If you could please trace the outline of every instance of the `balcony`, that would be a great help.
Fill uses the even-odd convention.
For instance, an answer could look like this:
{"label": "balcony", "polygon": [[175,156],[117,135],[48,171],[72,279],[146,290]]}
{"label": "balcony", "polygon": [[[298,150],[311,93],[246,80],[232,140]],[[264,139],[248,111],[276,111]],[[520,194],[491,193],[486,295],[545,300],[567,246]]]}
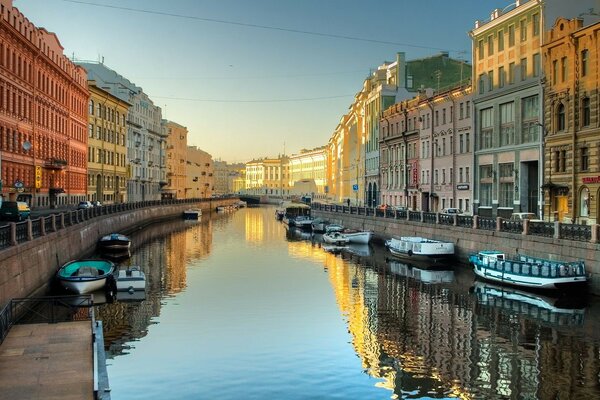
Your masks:
{"label": "balcony", "polygon": [[45,168],[57,170],[62,170],[66,168],[67,166],[67,161],[62,159],[51,158],[46,160],[45,164]]}

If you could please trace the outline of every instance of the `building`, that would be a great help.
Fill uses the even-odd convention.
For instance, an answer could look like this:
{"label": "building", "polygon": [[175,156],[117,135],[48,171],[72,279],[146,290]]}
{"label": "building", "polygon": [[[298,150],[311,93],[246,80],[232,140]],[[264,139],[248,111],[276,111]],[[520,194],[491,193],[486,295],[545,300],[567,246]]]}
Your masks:
{"label": "building", "polygon": [[212,157],[210,154],[194,146],[188,146],[186,160],[186,175],[185,198],[209,198],[212,196],[214,187],[214,169]]}
{"label": "building", "polygon": [[544,125],[546,136],[544,152],[544,213],[551,221],[574,222],[585,224],[596,224],[600,213],[600,158],[600,101],[599,97],[600,71],[600,22],[585,27],[583,18],[569,19],[559,18],[546,34],[543,53],[545,75],[544,86]]}
{"label": "building", "polygon": [[99,201],[104,204],[122,203],[127,201],[126,185],[127,181],[126,147],[127,119],[127,114],[130,104],[113,95],[96,85],[96,81],[90,80],[88,84],[90,92],[90,98],[88,108],[88,158],[87,201]]}
{"label": "building", "polygon": [[289,189],[289,160],[287,156],[280,156],[277,158],[268,158],[253,160],[246,164],[246,181],[245,190],[247,194],[284,196],[290,194]]}
{"label": "building", "polygon": [[232,192],[235,193],[240,194],[246,190],[246,170],[245,166],[238,170],[231,173],[232,185]]}
{"label": "building", "polygon": [[187,152],[187,142],[188,132],[187,128],[174,122],[162,119],[162,129],[166,137],[166,144],[167,184],[163,189],[162,198],[168,198],[181,199],[186,198],[186,182]]}
{"label": "building", "polygon": [[131,104],[127,116],[127,162],[129,167],[127,187],[127,197],[130,202],[150,200],[160,200],[162,189],[167,183],[166,176],[166,133],[161,129],[162,113],[160,107],[154,105],[152,101],[142,89],[102,63],[78,62],[78,64],[87,70],[89,79],[96,81],[97,85],[108,91],[113,95]]}
{"label": "building", "polygon": [[70,204],[86,199],[87,177],[88,125],[87,106],[89,95],[85,70],[71,62],[63,53],[63,47],[55,34],[35,26],[12,4],[12,0],[0,0],[0,112],[0,162],[1,194],[3,199],[26,201],[32,207],[47,207]]}
{"label": "building", "polygon": [[325,190],[326,184],[326,174],[327,164],[326,159],[327,155],[326,146],[322,146],[311,150],[302,149],[299,154],[291,155],[288,162],[289,168],[289,177],[288,185],[290,194],[297,195],[309,195],[314,199],[324,199],[326,196]]}
{"label": "building", "polygon": [[476,21],[475,27],[471,32],[473,53],[473,98],[475,123],[474,152],[474,214],[491,217],[509,217],[514,212],[532,212],[543,216],[542,195],[543,169],[541,165],[542,148],[542,33],[560,16],[571,17],[588,11],[598,4],[596,0],[583,0],[575,2],[565,2],[561,0],[531,0],[517,2],[501,10],[497,9],[492,12],[488,21]]}

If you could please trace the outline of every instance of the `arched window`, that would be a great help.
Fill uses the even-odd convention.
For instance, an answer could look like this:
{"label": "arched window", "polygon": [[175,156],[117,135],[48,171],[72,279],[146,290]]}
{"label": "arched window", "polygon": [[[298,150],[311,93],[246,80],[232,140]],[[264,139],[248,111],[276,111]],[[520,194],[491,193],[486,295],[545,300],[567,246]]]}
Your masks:
{"label": "arched window", "polygon": [[557,131],[564,131],[566,126],[565,121],[565,108],[564,104],[560,103],[557,109]]}
{"label": "arched window", "polygon": [[585,187],[581,189],[580,196],[580,216],[583,217],[588,217],[589,215],[589,205],[590,201],[589,197],[590,197],[588,188]]}
{"label": "arched window", "polygon": [[586,97],[582,99],[582,105],[581,116],[582,126],[585,127],[589,126],[591,123],[591,117],[590,98]]}

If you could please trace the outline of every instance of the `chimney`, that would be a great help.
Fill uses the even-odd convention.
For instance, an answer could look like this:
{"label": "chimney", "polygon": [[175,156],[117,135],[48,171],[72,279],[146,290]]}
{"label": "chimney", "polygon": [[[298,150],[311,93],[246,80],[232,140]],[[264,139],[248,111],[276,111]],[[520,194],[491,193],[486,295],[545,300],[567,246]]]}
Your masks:
{"label": "chimney", "polygon": [[405,52],[398,52],[396,56],[396,62],[397,64],[396,71],[397,77],[396,75],[397,87],[400,88],[406,88],[406,71]]}

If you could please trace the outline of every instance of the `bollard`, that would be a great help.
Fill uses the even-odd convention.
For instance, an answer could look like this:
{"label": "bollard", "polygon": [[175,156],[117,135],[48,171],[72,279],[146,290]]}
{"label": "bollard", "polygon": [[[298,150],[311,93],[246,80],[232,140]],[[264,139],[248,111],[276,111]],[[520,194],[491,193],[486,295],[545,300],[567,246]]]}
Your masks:
{"label": "bollard", "polygon": [[496,217],[496,231],[499,232],[501,231],[502,223],[503,218],[501,217]]}

